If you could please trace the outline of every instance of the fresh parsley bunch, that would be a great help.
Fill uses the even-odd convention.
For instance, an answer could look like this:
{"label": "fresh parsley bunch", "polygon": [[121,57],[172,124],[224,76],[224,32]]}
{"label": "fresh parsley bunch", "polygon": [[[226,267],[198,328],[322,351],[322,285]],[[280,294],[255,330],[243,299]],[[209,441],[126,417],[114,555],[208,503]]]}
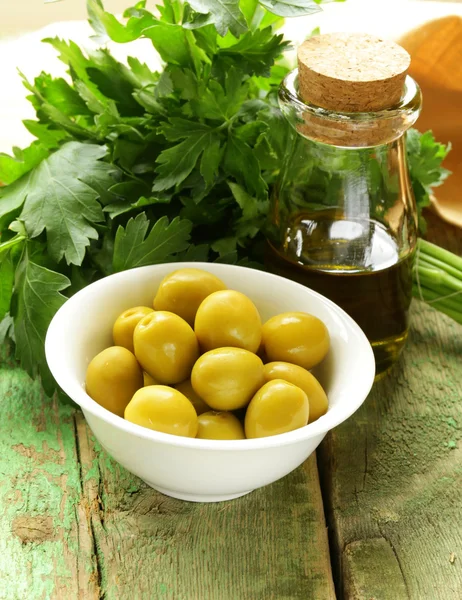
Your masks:
{"label": "fresh parsley bunch", "polygon": [[[99,39],[126,43],[142,37],[149,39],[165,64],[162,72],[153,72],[134,57],[120,65],[104,47],[85,55],[76,44],[58,39],[44,40],[53,45],[68,68],[70,80],[40,74],[33,83],[25,81],[38,118],[24,124],[37,139],[25,150],[14,148],[14,156],[0,155],[0,254],[0,339],[13,338],[21,365],[33,376],[40,375],[45,391],[51,394],[55,386],[44,357],[44,340],[49,321],[67,297],[101,276],[130,268],[166,261],[195,260],[248,263],[259,258],[259,244],[269,207],[268,192],[277,172],[289,130],[275,102],[276,90],[287,69],[279,60],[289,45],[277,31],[282,23],[281,16],[295,16],[317,11],[317,0],[212,0],[164,0],[156,16],[146,9],[144,0],[126,11],[124,24],[105,11],[100,0],[88,0],[90,21]],[[440,165],[446,150],[428,134],[424,137],[414,132],[411,149],[414,185],[422,205],[427,201],[430,187],[444,175]]]}

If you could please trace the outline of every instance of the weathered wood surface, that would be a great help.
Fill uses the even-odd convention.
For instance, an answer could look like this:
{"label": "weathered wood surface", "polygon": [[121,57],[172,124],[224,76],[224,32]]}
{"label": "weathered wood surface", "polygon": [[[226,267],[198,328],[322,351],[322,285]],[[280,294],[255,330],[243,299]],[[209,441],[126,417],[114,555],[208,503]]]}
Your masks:
{"label": "weathered wood surface", "polygon": [[[318,455],[325,505],[330,532],[334,575],[340,599],[350,600],[460,600],[462,596],[462,327],[419,302],[414,302],[410,338],[401,360],[389,376],[377,384],[360,411],[326,438]],[[429,239],[453,251],[462,252],[462,236],[460,230],[444,225],[435,217],[430,216]]]}
{"label": "weathered wood surface", "polygon": [[5,356],[0,371],[0,600],[73,599],[160,600],[334,600],[334,595],[323,510],[315,457],[284,480],[233,502],[205,505],[186,503],[162,496],[116,464],[99,448],[88,429],[81,413],[73,404],[46,400],[38,385]]}

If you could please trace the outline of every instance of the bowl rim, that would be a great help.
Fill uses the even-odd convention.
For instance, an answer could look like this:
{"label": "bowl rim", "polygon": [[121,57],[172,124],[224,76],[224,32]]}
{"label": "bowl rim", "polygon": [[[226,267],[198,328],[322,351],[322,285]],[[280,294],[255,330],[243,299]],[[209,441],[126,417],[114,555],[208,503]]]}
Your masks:
{"label": "bowl rim", "polygon": [[[242,266],[217,263],[195,262],[177,262],[175,263],[162,263],[129,269],[105,277],[85,287],[70,298],[57,310],[48,328],[45,341],[45,353],[48,366],[57,384],[82,410],[87,419],[87,412],[115,428],[145,439],[167,445],[199,450],[242,451],[279,447],[296,443],[316,436],[323,435],[350,417],[360,407],[367,397],[373,385],[375,376],[375,360],[371,345],[361,328],[343,309],[321,294],[301,284],[275,274]],[[332,409],[315,421],[296,430],[268,437],[240,440],[210,440],[184,437],[155,431],[130,422],[106,409],[90,397],[78,382],[69,381],[61,375],[60,364],[63,356],[55,350],[56,340],[60,335],[61,324],[71,315],[75,306],[83,302],[98,288],[104,287],[108,280],[123,279],[128,273],[135,274],[142,271],[152,270],[171,264],[172,269],[193,268],[208,270],[218,276],[220,272],[252,271],[257,277],[262,276],[274,280],[275,285],[282,283],[290,289],[301,289],[308,295],[319,299],[340,318],[363,346],[363,377],[356,384],[353,395],[345,406]]]}

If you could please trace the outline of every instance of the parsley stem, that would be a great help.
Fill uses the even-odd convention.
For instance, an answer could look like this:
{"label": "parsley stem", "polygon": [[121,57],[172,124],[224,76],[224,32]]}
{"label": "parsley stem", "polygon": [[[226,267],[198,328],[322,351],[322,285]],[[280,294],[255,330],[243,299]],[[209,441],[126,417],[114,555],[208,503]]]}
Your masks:
{"label": "parsley stem", "polygon": [[20,234],[18,234],[9,240],[0,244],[0,253],[4,252],[27,239],[26,238],[25,236]]}

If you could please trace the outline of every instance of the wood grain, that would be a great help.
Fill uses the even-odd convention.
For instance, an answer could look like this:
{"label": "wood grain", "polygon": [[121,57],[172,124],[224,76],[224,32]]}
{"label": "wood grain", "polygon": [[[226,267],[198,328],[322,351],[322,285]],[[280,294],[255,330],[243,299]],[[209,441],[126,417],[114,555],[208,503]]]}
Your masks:
{"label": "wood grain", "polygon": [[235,501],[218,504],[195,504],[178,501],[159,494],[114,462],[96,443],[79,409],[72,403],[44,398],[39,387],[4,354],[0,367],[0,550],[0,599],[5,600],[81,600],[102,598],[116,600],[131,598],[138,600],[334,600],[327,536],[315,457],[283,480]]}
{"label": "wood grain", "polygon": [[56,598],[71,600],[83,598],[98,599],[97,566],[94,553],[94,540],[87,501],[82,491],[81,471],[77,452],[75,432],[75,407],[68,402],[51,401],[44,396],[38,383],[33,381],[7,357],[6,348],[1,350],[0,373],[0,599],[5,600]]}
{"label": "wood grain", "polygon": [[[420,302],[414,302],[410,338],[400,361],[389,376],[377,383],[360,411],[326,438],[319,453],[319,463],[329,524],[331,528],[331,547],[339,597],[349,600],[460,600],[462,596],[462,406],[462,327]],[[429,238],[453,251],[462,251],[462,237],[459,230],[443,224],[430,214]]]}

